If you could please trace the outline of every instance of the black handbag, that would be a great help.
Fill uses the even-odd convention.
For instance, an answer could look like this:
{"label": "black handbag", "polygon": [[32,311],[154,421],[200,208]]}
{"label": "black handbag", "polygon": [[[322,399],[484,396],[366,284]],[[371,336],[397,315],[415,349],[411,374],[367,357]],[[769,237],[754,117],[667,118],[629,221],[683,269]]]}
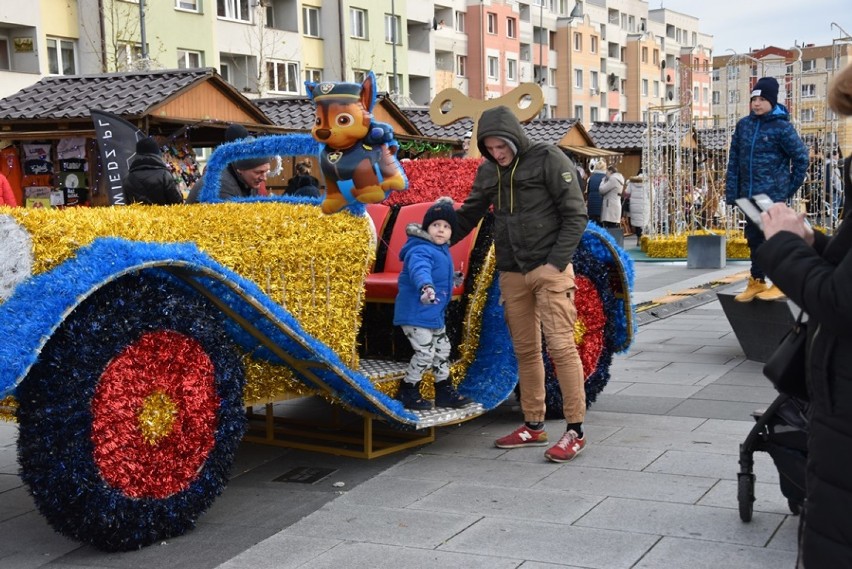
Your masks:
{"label": "black handbag", "polygon": [[763,369],[764,374],[779,392],[804,400],[808,400],[806,381],[806,353],[807,325],[803,320],[803,310],[792,327],[781,340],[778,346],[766,362]]}

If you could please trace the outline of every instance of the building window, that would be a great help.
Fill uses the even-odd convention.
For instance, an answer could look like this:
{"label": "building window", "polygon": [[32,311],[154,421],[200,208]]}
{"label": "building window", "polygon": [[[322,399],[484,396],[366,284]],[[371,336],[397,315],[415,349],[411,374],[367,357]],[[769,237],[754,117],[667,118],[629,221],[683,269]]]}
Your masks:
{"label": "building window", "polygon": [[802,63],[802,71],[812,71],[816,70],[816,61],[814,60],[803,60]]}
{"label": "building window", "polygon": [[592,90],[593,94],[597,94],[599,90],[599,71],[590,71],[590,89]]}
{"label": "building window", "polygon": [[582,34],[574,31],[573,38],[573,49],[578,52],[582,50]]}
{"label": "building window", "polygon": [[700,103],[699,89],[697,86],[693,88],[693,102],[696,103]]}
{"label": "building window", "polygon": [[581,89],[583,86],[583,73],[581,69],[574,69],[574,88]]}
{"label": "building window", "polygon": [[507,81],[513,81],[511,82],[517,81],[517,64],[518,66],[517,60],[511,59],[507,59],[507,70],[506,77]]}
{"label": "building window", "polygon": [[175,9],[190,11],[195,12],[199,12],[199,0],[175,0]]}
{"label": "building window", "polygon": [[581,105],[575,105],[574,108],[574,117],[572,117],[582,121],[583,115],[583,106]]}
{"label": "building window", "polygon": [[217,0],[217,13],[219,17],[247,22],[251,22],[252,18],[249,0]]}
{"label": "building window", "polygon": [[388,74],[388,91],[391,93],[402,93],[401,87],[402,83],[401,76],[398,75]]}
{"label": "building window", "polygon": [[646,47],[642,47],[641,50],[641,62],[644,63],[648,63],[648,48]]}
{"label": "building window", "polygon": [[492,13],[487,13],[487,33],[493,35],[497,33],[497,19],[496,14]]}
{"label": "building window", "polygon": [[528,62],[531,61],[531,48],[529,44],[521,44],[520,49],[520,60]]}
{"label": "building window", "polygon": [[227,82],[231,82],[231,69],[229,64],[225,63],[220,63],[220,67],[219,71],[222,78]]}
{"label": "building window", "polygon": [[653,83],[653,95],[656,99],[660,97],[660,82],[655,80]]}
{"label": "building window", "polygon": [[804,98],[810,98],[816,96],[816,84],[803,84],[801,87],[801,96]]}
{"label": "building window", "polygon": [[455,30],[458,32],[466,32],[466,13],[461,11],[455,11]]}
{"label": "building window", "polygon": [[467,57],[462,55],[456,55],[456,76],[461,77],[466,77],[466,71]]}
{"label": "building window", "polygon": [[4,70],[6,71],[10,70],[10,66],[9,43],[8,38],[0,37],[0,70]]}
{"label": "building window", "polygon": [[353,70],[353,81],[356,83],[363,83],[366,78],[367,74],[368,73],[364,70]]}
{"label": "building window", "polygon": [[177,64],[179,69],[199,68],[202,67],[202,58],[200,52],[180,49],[177,49]]}
{"label": "building window", "polygon": [[813,108],[800,109],[800,118],[801,122],[805,123],[814,121],[815,114]]}
{"label": "building window", "polygon": [[318,69],[305,69],[305,80],[314,83],[318,83],[322,82],[322,70]]}
{"label": "building window", "polygon": [[653,63],[656,67],[660,65],[660,53],[658,49],[654,49],[653,52]]}
{"label": "building window", "polygon": [[73,41],[49,38],[47,40],[48,73],[52,75],[76,75],[76,47]]}
{"label": "building window", "polygon": [[266,65],[268,80],[268,89],[273,92],[295,94],[299,93],[297,84],[299,75],[298,66],[295,62],[273,61],[267,61]]}
{"label": "building window", "polygon": [[488,77],[495,80],[499,78],[499,71],[498,58],[493,56],[487,56],[488,73]]}
{"label": "building window", "polygon": [[367,32],[367,13],[365,10],[352,8],[354,9],[350,9],[350,33],[351,37],[359,39],[368,39]]}
{"label": "building window", "polygon": [[133,69],[133,63],[142,59],[142,52],[141,45],[137,44],[124,43],[120,43],[117,48],[116,53],[116,66],[117,70],[122,71]]}
{"label": "building window", "polygon": [[590,52],[593,53],[597,53],[598,51],[598,37],[596,36],[590,36]]}
{"label": "building window", "polygon": [[599,120],[599,108],[597,107],[591,107],[590,110],[590,122],[595,122]]}
{"label": "building window", "polygon": [[721,97],[720,96],[720,92],[714,90],[712,93],[712,104],[716,105],[720,104]]}
{"label": "building window", "polygon": [[303,28],[303,32],[305,36],[314,37],[321,37],[320,26],[320,12],[318,8],[309,6],[303,6],[302,10]]}
{"label": "building window", "polygon": [[647,97],[649,93],[649,84],[647,79],[642,79],[641,84],[641,95]]}
{"label": "building window", "polygon": [[401,45],[400,34],[400,16],[389,14],[385,14],[385,43],[399,45]]}
{"label": "building window", "polygon": [[517,37],[517,22],[515,18],[507,18],[507,37],[513,39]]}

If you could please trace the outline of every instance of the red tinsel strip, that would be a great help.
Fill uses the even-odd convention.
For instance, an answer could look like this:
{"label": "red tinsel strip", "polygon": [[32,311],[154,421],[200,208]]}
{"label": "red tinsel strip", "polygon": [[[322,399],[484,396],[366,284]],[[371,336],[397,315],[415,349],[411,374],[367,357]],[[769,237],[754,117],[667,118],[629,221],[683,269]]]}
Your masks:
{"label": "red tinsel strip", "polygon": [[440,158],[407,161],[402,164],[409,182],[409,190],[402,192],[391,192],[388,198],[384,203],[388,205],[407,205],[415,203],[430,202],[442,196],[452,197],[456,202],[463,202],[470,192],[477,170],[483,159],[466,158],[462,159]]}
{"label": "red tinsel strip", "polygon": [[[220,400],[215,388],[213,364],[201,346],[191,338],[173,331],[158,331],[144,335],[111,361],[100,378],[92,403],[94,459],[104,479],[111,485],[136,498],[147,497],[164,498],[184,489],[194,480],[213,446]],[[169,434],[152,445],[145,440],[139,421],[140,412],[147,397],[156,392],[164,393],[178,410]]]}
{"label": "red tinsel strip", "polygon": [[604,348],[604,337],[607,318],[601,298],[592,281],[585,277],[578,275],[575,280],[577,290],[575,296],[575,304],[579,321],[583,327],[584,331],[582,338],[578,343],[578,350],[582,363],[585,377],[587,378],[596,370],[600,356]]}

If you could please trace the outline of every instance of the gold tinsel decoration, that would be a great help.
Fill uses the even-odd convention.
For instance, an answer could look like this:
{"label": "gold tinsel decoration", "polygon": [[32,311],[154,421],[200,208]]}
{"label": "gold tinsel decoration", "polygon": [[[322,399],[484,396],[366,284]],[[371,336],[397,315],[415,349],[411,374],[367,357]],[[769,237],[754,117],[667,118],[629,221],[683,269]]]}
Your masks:
{"label": "gold tinsel decoration", "polygon": [[269,296],[293,314],[307,331],[334,350],[343,361],[356,365],[356,337],[359,328],[364,279],[375,254],[366,217],[347,214],[325,215],[315,206],[276,202],[232,203],[167,206],[136,205],[116,207],[49,209],[14,208],[13,214],[31,235],[34,249],[34,273],[41,273],[52,269],[98,237],[109,236],[149,242],[172,243],[192,241],[217,261],[254,282]]}
{"label": "gold tinsel decoration", "polygon": [[0,420],[10,422],[16,422],[16,412],[19,405],[14,396],[9,395],[0,400]]}
{"label": "gold tinsel decoration", "polygon": [[[725,235],[721,232],[696,231],[692,233],[670,236],[642,237],[640,247],[649,257],[655,258],[687,259],[687,236],[692,235],[708,235],[712,234]],[[726,239],[726,258],[731,259],[748,259],[750,255],[747,243],[743,235],[739,233],[734,235],[728,235]]]}
{"label": "gold tinsel decoration", "polygon": [[154,391],[143,400],[138,419],[140,431],[145,442],[152,446],[164,439],[171,433],[178,413],[177,405],[167,394],[161,391]]}

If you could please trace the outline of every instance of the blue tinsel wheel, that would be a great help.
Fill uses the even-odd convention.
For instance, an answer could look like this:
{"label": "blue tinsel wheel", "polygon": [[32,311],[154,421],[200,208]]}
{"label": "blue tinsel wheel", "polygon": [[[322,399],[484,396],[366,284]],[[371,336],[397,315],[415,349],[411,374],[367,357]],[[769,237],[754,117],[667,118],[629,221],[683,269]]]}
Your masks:
{"label": "blue tinsel wheel", "polygon": [[223,489],[246,424],[241,401],[245,375],[241,360],[221,326],[221,314],[209,301],[163,276],[149,273],[126,276],[98,290],[69,316],[46,345],[39,360],[17,389],[19,423],[18,452],[21,474],[39,510],[58,533],[108,551],[132,550],[187,532]]}

